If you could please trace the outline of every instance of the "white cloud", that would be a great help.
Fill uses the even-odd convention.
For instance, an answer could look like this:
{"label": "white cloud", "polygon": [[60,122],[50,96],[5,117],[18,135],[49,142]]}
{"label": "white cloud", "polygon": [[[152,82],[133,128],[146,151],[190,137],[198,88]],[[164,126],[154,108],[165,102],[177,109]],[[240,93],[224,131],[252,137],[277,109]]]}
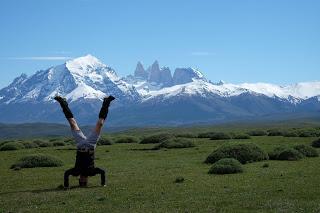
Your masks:
{"label": "white cloud", "polygon": [[61,60],[65,60],[72,59],[72,57],[62,56],[34,56],[30,57],[9,57],[5,59],[14,60],[31,60],[40,61],[45,60],[50,61]]}

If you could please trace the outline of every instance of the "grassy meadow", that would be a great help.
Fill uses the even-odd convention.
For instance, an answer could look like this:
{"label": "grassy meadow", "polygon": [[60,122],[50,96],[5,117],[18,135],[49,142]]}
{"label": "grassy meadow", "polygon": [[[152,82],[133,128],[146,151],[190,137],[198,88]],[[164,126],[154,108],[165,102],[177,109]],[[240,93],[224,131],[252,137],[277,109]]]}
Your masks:
{"label": "grassy meadow", "polygon": [[[89,186],[85,188],[78,188],[78,178],[70,177],[71,188],[66,190],[62,188],[64,171],[74,165],[75,155],[76,150],[72,140],[68,138],[32,138],[0,142],[0,148],[7,143],[37,143],[37,147],[5,151],[0,151],[0,212],[320,212],[320,199],[319,195],[320,183],[320,157],[305,158],[296,161],[284,160],[268,160],[243,164],[243,173],[219,175],[207,173],[212,165],[204,163],[208,155],[218,148],[226,144],[253,143],[257,145],[266,152],[270,152],[280,146],[292,147],[302,144],[309,145],[319,137],[320,130],[317,126],[299,128],[284,126],[273,128],[262,127],[258,130],[266,131],[266,135],[258,136],[252,136],[248,139],[233,139],[235,135],[247,133],[257,128],[241,126],[236,128],[232,127],[157,128],[145,129],[137,129],[104,135],[103,139],[112,141],[112,145],[98,145],[96,152],[96,166],[107,169],[107,186],[102,188],[99,184],[100,180],[99,176],[89,178]],[[37,153],[54,156],[62,161],[64,165],[59,167],[25,168],[15,170],[10,169],[11,165],[17,162],[21,157]],[[147,136],[159,133],[168,133],[173,134],[184,140],[191,141],[194,146],[187,148],[162,148],[154,149],[157,144],[144,144],[138,143]],[[198,138],[199,134],[209,132],[222,132],[231,135],[231,139],[222,139]],[[117,139],[125,136],[132,136],[136,138],[128,143]]]}

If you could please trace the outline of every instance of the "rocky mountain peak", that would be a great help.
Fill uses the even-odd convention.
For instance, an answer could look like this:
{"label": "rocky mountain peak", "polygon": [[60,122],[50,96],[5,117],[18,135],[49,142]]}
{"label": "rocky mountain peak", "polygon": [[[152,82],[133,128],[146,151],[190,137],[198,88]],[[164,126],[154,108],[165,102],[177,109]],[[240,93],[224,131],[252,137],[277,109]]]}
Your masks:
{"label": "rocky mountain peak", "polygon": [[183,84],[191,82],[195,79],[201,79],[206,81],[205,77],[204,76],[199,70],[192,68],[188,67],[190,68],[176,68],[173,77],[173,83],[174,85]]}
{"label": "rocky mountain peak", "polygon": [[134,72],[134,77],[141,78],[146,80],[148,77],[148,73],[144,68],[141,62],[139,61],[137,64],[136,68]]}

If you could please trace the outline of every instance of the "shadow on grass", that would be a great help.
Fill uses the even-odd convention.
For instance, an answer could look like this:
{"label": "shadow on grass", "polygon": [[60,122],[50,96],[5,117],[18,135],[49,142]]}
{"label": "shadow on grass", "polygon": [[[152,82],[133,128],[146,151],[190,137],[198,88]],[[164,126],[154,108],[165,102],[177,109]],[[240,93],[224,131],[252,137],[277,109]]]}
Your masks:
{"label": "shadow on grass", "polygon": [[58,186],[58,187],[46,189],[27,190],[18,191],[4,192],[0,192],[0,196],[2,195],[6,195],[20,193],[41,193],[52,192],[67,191],[75,189],[80,189],[78,188],[84,189],[88,189],[101,188],[101,186],[87,186],[89,187],[72,186],[70,187],[65,189],[65,188]]}

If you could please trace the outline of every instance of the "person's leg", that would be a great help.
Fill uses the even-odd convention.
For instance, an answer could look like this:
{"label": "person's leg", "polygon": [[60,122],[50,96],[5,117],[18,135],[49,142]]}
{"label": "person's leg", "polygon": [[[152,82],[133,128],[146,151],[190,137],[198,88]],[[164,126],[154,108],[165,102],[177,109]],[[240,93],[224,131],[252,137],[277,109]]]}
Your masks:
{"label": "person's leg", "polygon": [[106,119],[108,114],[108,110],[111,102],[115,99],[113,96],[109,96],[109,97],[104,98],[102,106],[99,113],[99,118],[98,122],[97,122],[95,127],[94,132],[99,135]]}
{"label": "person's leg", "polygon": [[54,99],[58,102],[59,102],[60,105],[66,118],[68,121],[72,130],[76,130],[76,131],[80,130],[80,129],[75,119],[74,118],[73,114],[70,109],[66,100],[66,99],[59,96],[56,96]]}
{"label": "person's leg", "polygon": [[75,168],[71,168],[71,169],[66,170],[64,174],[64,187],[67,188],[69,187],[69,176],[71,175],[76,176],[77,174],[76,175],[76,170]]}
{"label": "person's leg", "polygon": [[101,186],[105,186],[106,185],[106,181],[105,170],[97,167],[95,168],[94,169],[94,175],[99,174],[100,174],[101,182]]}

